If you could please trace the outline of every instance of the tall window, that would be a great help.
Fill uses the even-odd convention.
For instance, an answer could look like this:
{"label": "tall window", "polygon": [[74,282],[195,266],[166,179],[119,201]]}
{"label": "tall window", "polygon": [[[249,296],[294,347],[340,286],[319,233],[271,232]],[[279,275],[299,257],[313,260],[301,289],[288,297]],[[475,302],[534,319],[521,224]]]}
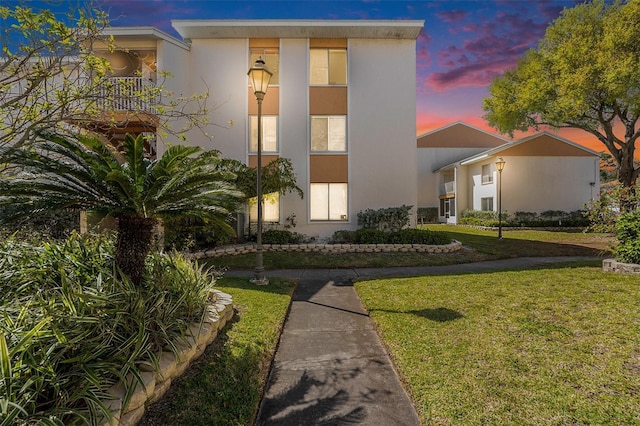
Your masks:
{"label": "tall window", "polygon": [[482,184],[488,184],[493,183],[493,170],[490,163],[482,166]]}
{"label": "tall window", "polygon": [[344,152],[347,150],[346,139],[346,116],[311,116],[311,152]]}
{"label": "tall window", "polygon": [[310,49],[310,85],[347,85],[347,53],[346,49]]}
{"label": "tall window", "polygon": [[279,85],[279,52],[277,48],[252,48],[250,54],[250,66],[253,66],[258,59],[258,58],[262,58],[266,65],[273,74],[270,80],[270,85]]}
{"label": "tall window", "polygon": [[[263,196],[263,222],[280,222],[279,194],[278,191],[273,193],[265,194]],[[249,214],[251,223],[257,222],[257,216],[258,212],[257,205],[257,197],[249,198]]]}
{"label": "tall window", "polygon": [[344,221],[348,220],[348,185],[345,183],[310,183],[310,220],[340,221]]}
{"label": "tall window", "polygon": [[485,198],[481,198],[481,210],[484,211],[493,211],[493,197],[483,197]]}
{"label": "tall window", "polygon": [[[262,115],[262,152],[278,152],[278,116],[266,116]],[[249,152],[257,152],[257,125],[258,123],[257,116],[250,116],[250,141]]]}

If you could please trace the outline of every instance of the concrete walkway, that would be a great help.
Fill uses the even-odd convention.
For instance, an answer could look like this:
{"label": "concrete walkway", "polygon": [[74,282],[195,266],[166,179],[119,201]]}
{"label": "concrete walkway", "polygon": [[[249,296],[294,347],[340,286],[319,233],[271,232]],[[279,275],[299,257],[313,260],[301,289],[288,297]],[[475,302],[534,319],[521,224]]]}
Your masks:
{"label": "concrete walkway", "polygon": [[[299,280],[275,357],[256,425],[334,425],[353,424],[376,425],[420,425],[418,416],[400,381],[386,352],[378,338],[368,314],[361,304],[352,284],[355,279],[378,277],[395,277],[489,272],[499,270],[524,268],[566,261],[595,259],[584,257],[556,257],[552,258],[520,258],[446,266],[426,267],[267,271],[269,277],[286,277]],[[225,276],[250,276],[252,271],[228,271]]]}

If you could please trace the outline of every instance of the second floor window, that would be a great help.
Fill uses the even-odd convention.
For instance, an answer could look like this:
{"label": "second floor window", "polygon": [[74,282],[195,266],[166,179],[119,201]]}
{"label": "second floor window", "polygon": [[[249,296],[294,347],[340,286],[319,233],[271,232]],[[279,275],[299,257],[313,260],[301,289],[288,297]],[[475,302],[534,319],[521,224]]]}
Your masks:
{"label": "second floor window", "polygon": [[[278,116],[262,116],[262,152],[278,152]],[[258,143],[257,126],[258,121],[256,116],[250,116],[250,142],[249,151],[253,153],[257,152]]]}
{"label": "second floor window", "polygon": [[347,85],[347,53],[346,49],[310,49],[310,85]]}
{"label": "second floor window", "polygon": [[253,66],[260,57],[265,63],[265,64],[273,74],[270,80],[270,85],[279,85],[279,50],[276,48],[252,48],[250,54],[250,59],[249,66]]}
{"label": "second floor window", "polygon": [[488,184],[493,183],[493,172],[492,168],[490,164],[487,164],[482,166],[482,184]]}
{"label": "second floor window", "polygon": [[346,116],[311,116],[311,152],[346,152],[347,148],[346,137]]}

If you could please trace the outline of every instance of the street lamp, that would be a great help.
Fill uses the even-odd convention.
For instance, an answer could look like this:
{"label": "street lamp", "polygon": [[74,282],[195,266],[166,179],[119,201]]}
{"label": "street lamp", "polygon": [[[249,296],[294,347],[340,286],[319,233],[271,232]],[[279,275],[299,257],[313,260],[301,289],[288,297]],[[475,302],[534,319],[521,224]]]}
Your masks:
{"label": "street lamp", "polygon": [[502,208],[501,204],[502,200],[502,194],[501,196],[502,189],[501,176],[506,162],[504,161],[502,157],[498,157],[496,163],[496,167],[499,175],[498,184],[498,206],[499,218],[498,239],[502,241]]}
{"label": "street lamp", "polygon": [[262,169],[262,102],[268,88],[270,79],[273,74],[266,66],[264,61],[260,58],[258,59],[248,72],[248,74],[257,102],[257,167],[257,177],[256,181],[257,195],[257,229],[256,252],[256,264],[254,272],[254,277],[251,282],[258,285],[267,285],[269,282],[264,273],[262,238],[263,207],[261,179]]}

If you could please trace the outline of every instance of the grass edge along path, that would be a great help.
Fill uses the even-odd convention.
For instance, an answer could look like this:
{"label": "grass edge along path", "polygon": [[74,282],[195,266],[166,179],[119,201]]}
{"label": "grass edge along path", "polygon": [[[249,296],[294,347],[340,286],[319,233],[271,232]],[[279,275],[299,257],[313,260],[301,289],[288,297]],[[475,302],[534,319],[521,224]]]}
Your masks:
{"label": "grass edge along path", "polygon": [[545,424],[640,424],[640,288],[637,277],[605,273],[598,267],[565,267],[477,274],[391,279],[356,282],[356,289],[390,354],[424,424],[453,425],[498,424],[536,425]]}
{"label": "grass edge along path", "polygon": [[217,289],[231,295],[236,311],[234,317],[200,358],[192,364],[183,376],[172,384],[171,388],[161,400],[148,407],[144,417],[138,425],[249,425],[254,423],[258,407],[290,302],[295,283],[285,279],[271,279],[268,286],[256,286],[241,278],[222,278],[216,285]]}

